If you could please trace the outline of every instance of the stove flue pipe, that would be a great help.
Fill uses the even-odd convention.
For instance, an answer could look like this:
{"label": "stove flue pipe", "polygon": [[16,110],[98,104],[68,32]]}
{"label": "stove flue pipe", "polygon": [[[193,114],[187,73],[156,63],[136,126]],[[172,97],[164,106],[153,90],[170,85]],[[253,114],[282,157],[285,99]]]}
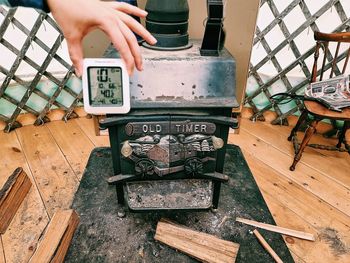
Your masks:
{"label": "stove flue pipe", "polygon": [[[189,48],[192,46],[189,42],[188,28],[189,8],[187,0],[148,0],[145,8],[148,13],[146,21],[146,27],[158,41],[155,46],[150,46],[145,44],[146,47],[159,50],[179,50]],[[220,51],[223,47],[225,38],[225,34],[223,28],[223,5],[222,0],[207,0],[208,17],[206,21],[206,27],[201,48],[201,56],[218,56]]]}

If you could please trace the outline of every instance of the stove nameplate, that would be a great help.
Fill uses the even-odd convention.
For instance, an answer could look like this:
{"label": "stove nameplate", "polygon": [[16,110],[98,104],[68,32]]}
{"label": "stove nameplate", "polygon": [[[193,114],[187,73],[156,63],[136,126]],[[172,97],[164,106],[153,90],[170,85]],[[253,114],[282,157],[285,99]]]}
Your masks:
{"label": "stove nameplate", "polygon": [[214,134],[216,130],[216,126],[214,123],[204,122],[179,121],[171,121],[169,124],[169,121],[160,121],[158,122],[134,122],[128,123],[125,127],[125,131],[127,136],[138,135],[143,135],[148,134],[146,135],[159,134],[191,134],[195,133],[210,134]]}

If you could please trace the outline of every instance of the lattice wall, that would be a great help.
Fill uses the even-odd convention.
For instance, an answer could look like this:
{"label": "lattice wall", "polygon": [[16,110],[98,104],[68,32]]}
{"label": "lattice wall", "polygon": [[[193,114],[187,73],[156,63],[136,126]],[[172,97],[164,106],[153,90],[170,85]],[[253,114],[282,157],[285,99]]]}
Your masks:
{"label": "lattice wall", "polygon": [[[313,55],[315,48],[313,44],[307,48],[309,42],[313,40],[313,31],[330,32],[334,32],[349,31],[350,25],[350,0],[344,0],[261,0],[260,15],[269,13],[273,18],[267,23],[258,23],[255,36],[248,83],[252,88],[248,89],[245,103],[251,106],[254,113],[252,119],[264,120],[263,113],[269,110],[274,110],[278,117],[271,123],[288,125],[286,117],[296,113],[303,107],[302,103],[296,101],[286,105],[280,106],[271,102],[269,97],[278,92],[296,93],[300,94],[304,92],[304,88],[308,84],[311,73],[311,67],[313,60]],[[269,68],[270,75],[263,74],[264,68]],[[298,78],[292,77],[295,72],[300,73]],[[331,23],[337,25],[333,28],[329,28]],[[253,52],[261,48],[263,52]],[[339,61],[339,68],[344,61]],[[276,42],[276,36],[279,36],[278,42]],[[317,9],[315,9],[315,2],[317,2]],[[336,73],[340,74],[340,71],[336,69]],[[272,42],[271,36],[275,36]],[[329,61],[333,58],[329,57]]]}
{"label": "lattice wall", "polygon": [[[64,120],[74,116],[74,109],[82,99],[82,94],[81,89],[72,88],[71,82],[74,70],[70,62],[60,54],[62,48],[63,36],[54,20],[45,13],[29,10],[34,17],[33,25],[24,24],[16,15],[17,9],[8,9],[0,6],[0,21],[2,21],[0,28],[0,48],[2,53],[7,52],[12,52],[6,56],[11,57],[11,61],[0,61],[0,76],[3,80],[0,83],[0,104],[11,110],[6,114],[0,114],[0,120],[6,122],[6,126],[5,131],[9,131],[22,125],[16,120],[20,113],[26,112],[34,114],[36,118],[35,124],[38,125],[49,121],[47,114],[53,108],[59,108],[65,111]],[[24,34],[24,42],[20,47],[10,37],[9,31],[15,31],[16,35]],[[38,32],[43,30],[46,31],[50,27],[50,31],[55,31],[53,39],[48,39],[44,36],[39,36]],[[26,77],[19,73],[19,68],[24,66],[29,67],[34,74]],[[37,56],[33,57],[32,52],[34,48],[40,49],[41,61],[37,62]],[[54,64],[59,64],[60,69],[60,74],[56,74],[49,68]],[[42,88],[43,85],[49,86],[52,88]],[[4,59],[4,53],[0,56]],[[12,91],[17,88],[17,92]],[[64,95],[65,99],[61,100]]]}

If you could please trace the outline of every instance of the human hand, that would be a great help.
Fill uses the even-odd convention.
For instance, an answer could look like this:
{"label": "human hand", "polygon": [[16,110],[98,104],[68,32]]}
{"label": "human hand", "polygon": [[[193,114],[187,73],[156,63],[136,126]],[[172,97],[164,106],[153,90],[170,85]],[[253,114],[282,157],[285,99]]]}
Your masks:
{"label": "human hand", "polygon": [[142,18],[146,16],[147,12],[139,8],[123,2],[105,2],[97,0],[46,0],[53,16],[59,25],[67,41],[69,53],[71,59],[76,69],[76,74],[81,77],[82,71],[82,62],[83,58],[82,41],[87,34],[94,29],[99,28],[107,34],[115,47],[119,52],[127,68],[129,75],[133,72],[135,65],[138,70],[142,70],[142,59],[139,45],[133,32],[139,35],[147,42],[152,45],[156,43],[156,39],[139,23],[130,16],[132,15]]}

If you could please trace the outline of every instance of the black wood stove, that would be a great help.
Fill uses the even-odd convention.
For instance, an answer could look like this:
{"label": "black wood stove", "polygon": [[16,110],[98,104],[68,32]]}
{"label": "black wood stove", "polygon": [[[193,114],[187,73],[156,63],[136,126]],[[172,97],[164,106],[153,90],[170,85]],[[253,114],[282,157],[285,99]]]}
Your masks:
{"label": "black wood stove", "polygon": [[[158,43],[155,47],[141,46],[144,62],[144,71],[135,73],[130,79],[131,99],[131,110],[127,115],[109,116],[99,124],[108,129],[112,151],[113,164],[115,176],[109,178],[109,183],[116,184],[118,203],[126,203],[132,211],[186,209],[206,209],[218,207],[221,183],[227,181],[228,177],[222,173],[223,169],[229,128],[238,128],[238,121],[231,116],[232,108],[238,107],[235,95],[235,60],[223,46],[222,14],[223,8],[221,1],[209,1],[209,11],[205,36],[202,42],[193,40],[188,41],[187,28],[188,10],[187,1],[180,1],[183,8],[179,11],[178,6],[172,11],[180,13],[178,20],[172,15],[161,13],[158,18],[154,13],[154,1],[148,1],[149,16],[146,22],[147,27],[158,39]],[[118,57],[118,53],[111,46],[104,55],[109,58]],[[170,25],[170,31],[165,34],[163,25]],[[172,21],[166,21],[169,16]]]}

